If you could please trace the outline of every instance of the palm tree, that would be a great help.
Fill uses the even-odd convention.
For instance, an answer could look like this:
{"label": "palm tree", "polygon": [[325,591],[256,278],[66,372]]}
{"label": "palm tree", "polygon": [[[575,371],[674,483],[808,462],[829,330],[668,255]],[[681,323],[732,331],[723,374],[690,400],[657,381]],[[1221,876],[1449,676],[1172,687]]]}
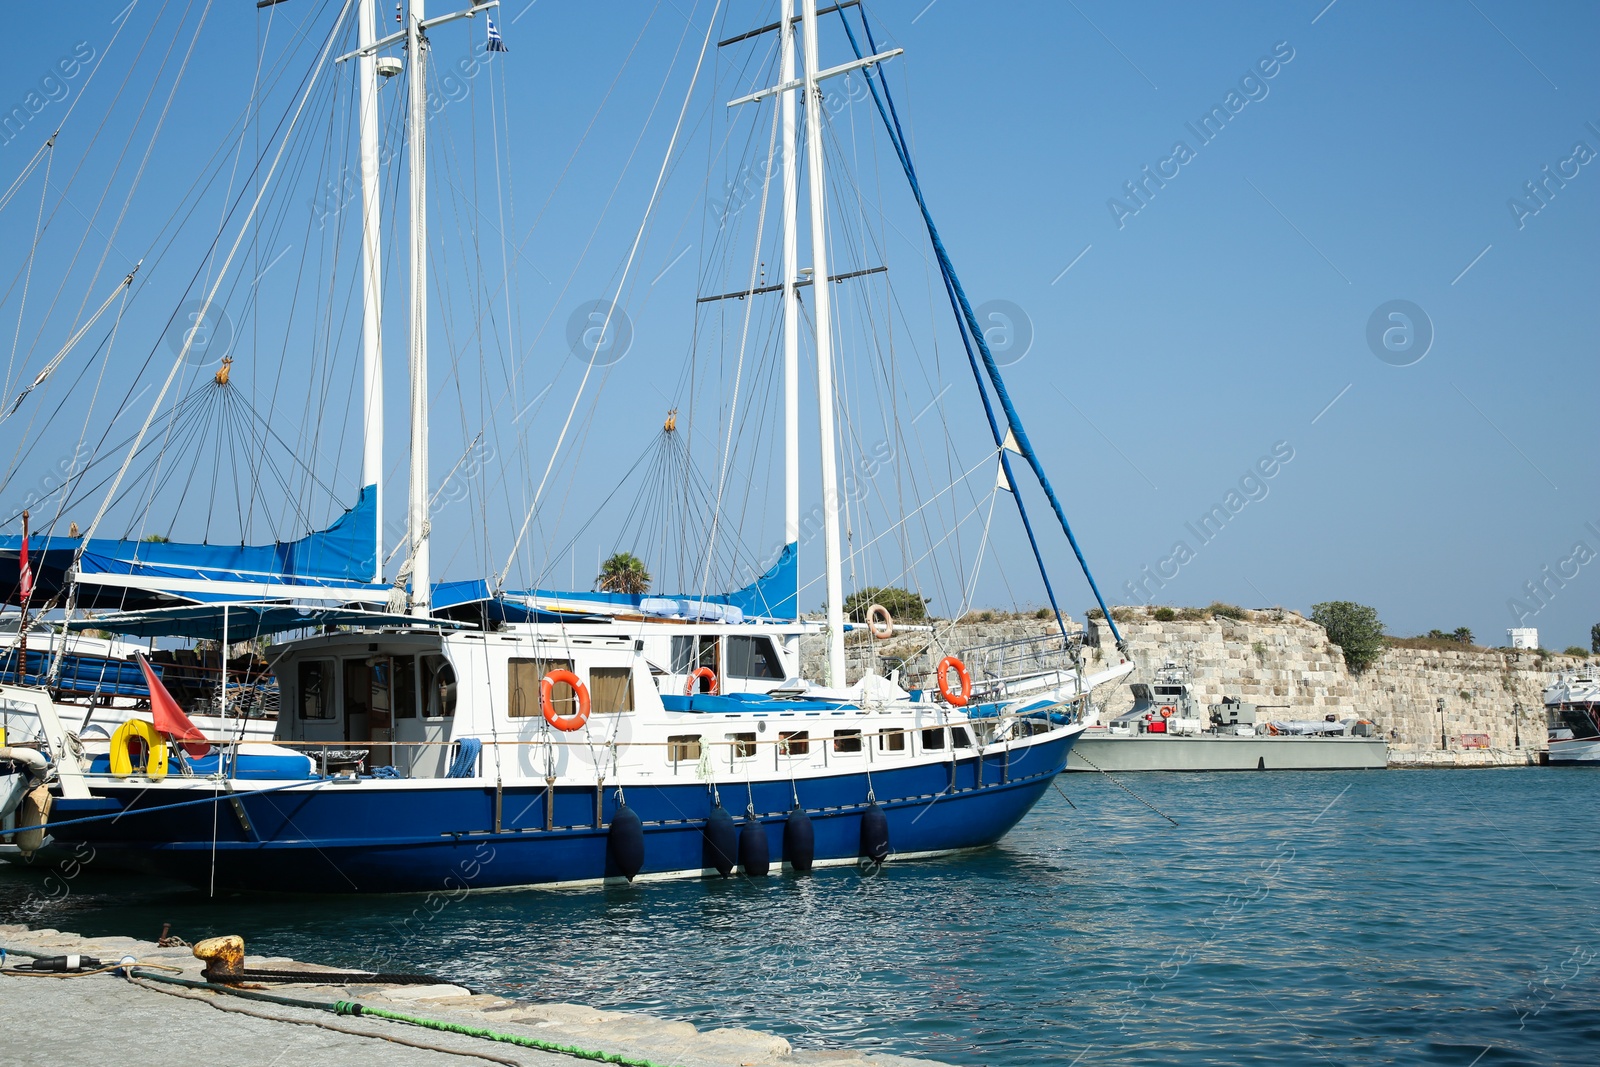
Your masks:
{"label": "palm tree", "polygon": [[605,561],[596,580],[599,589],[606,592],[638,595],[648,592],[652,579],[642,560],[628,552],[617,552]]}

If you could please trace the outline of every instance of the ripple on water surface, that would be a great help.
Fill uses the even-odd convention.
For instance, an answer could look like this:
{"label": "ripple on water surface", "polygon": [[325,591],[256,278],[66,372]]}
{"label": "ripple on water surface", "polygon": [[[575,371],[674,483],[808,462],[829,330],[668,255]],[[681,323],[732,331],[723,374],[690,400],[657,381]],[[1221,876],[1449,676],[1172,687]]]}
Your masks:
{"label": "ripple on water surface", "polygon": [[1175,829],[1098,776],[1071,776],[1044,801],[999,847],[972,855],[890,866],[877,877],[830,869],[807,878],[653,883],[624,888],[480,894],[457,900],[234,897],[212,901],[186,890],[85,873],[65,884],[25,871],[0,871],[0,917],[79,931],[154,937],[166,920],[190,938],[228,930],[246,935],[252,950],[354,966],[373,963],[438,972],[485,990],[657,1012],[707,1025],[745,1025],[783,1033],[803,1047],[852,1045],[969,1064],[1427,1063],[1496,1065],[1600,1062],[1600,924],[1596,918],[1600,847],[1586,825],[1600,793],[1600,770],[1536,768],[1492,771],[1270,773],[1126,776],[1127,783],[1182,824]]}

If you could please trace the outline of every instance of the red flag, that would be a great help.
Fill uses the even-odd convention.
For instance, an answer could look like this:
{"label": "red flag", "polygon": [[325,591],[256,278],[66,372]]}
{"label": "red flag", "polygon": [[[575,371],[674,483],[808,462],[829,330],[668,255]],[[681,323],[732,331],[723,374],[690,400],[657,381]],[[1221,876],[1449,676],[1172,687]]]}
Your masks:
{"label": "red flag", "polygon": [[185,751],[193,757],[205,756],[210,750],[210,746],[203,734],[184,713],[175,699],[164,686],[142,654],[138,654],[138,663],[149,690],[153,724],[158,731],[176,741],[200,743],[184,745]]}
{"label": "red flag", "polygon": [[20,550],[19,599],[25,605],[31,598],[33,590],[33,577],[29,561],[28,542],[28,534],[25,521]]}

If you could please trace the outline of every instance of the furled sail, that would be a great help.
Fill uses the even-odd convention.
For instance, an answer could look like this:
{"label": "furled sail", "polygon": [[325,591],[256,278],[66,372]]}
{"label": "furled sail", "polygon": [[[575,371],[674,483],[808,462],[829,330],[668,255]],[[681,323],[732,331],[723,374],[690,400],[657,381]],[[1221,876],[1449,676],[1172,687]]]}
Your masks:
{"label": "furled sail", "polygon": [[[267,545],[223,545],[96,538],[88,542],[58,535],[33,536],[29,558],[35,573],[31,604],[35,609],[53,600],[65,587],[77,559],[78,607],[130,610],[187,603],[210,603],[234,600],[288,599],[382,604],[389,590],[370,581],[376,572],[376,486],[366,486],[355,504],[326,529],[312,532],[301,538]],[[20,604],[20,536],[0,537],[0,592],[8,605]]]}

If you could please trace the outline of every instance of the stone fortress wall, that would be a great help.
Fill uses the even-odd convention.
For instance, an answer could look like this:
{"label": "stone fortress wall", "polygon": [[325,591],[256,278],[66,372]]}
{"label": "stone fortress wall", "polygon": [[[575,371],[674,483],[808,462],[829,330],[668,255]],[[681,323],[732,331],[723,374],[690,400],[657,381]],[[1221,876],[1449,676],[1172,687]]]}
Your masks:
{"label": "stone fortress wall", "polygon": [[[1189,666],[1196,695],[1202,706],[1230,697],[1261,705],[1276,705],[1275,718],[1319,719],[1329,715],[1371,719],[1390,742],[1391,764],[1435,766],[1537,763],[1547,741],[1541,692],[1559,670],[1575,668],[1583,659],[1534,651],[1463,647],[1459,650],[1390,647],[1368,671],[1354,675],[1321,627],[1290,610],[1251,610],[1245,620],[1209,616],[1198,620],[1155,621],[1144,609],[1134,608],[1128,621],[1117,620],[1137,667],[1134,677],[1148,680],[1156,668],[1169,661]],[[936,634],[898,633],[887,641],[873,642],[858,630],[847,641],[851,681],[869,667],[882,671],[905,656],[911,671],[927,671],[943,652],[1054,632],[1053,619],[979,612],[957,623],[935,620]],[[1107,624],[1089,620],[1086,662],[1090,670],[1116,662],[1118,654]],[[1119,714],[1133,705],[1129,688],[1124,684],[1095,692],[1103,715]],[[822,642],[817,636],[802,640],[803,667],[807,677],[821,678]]]}

